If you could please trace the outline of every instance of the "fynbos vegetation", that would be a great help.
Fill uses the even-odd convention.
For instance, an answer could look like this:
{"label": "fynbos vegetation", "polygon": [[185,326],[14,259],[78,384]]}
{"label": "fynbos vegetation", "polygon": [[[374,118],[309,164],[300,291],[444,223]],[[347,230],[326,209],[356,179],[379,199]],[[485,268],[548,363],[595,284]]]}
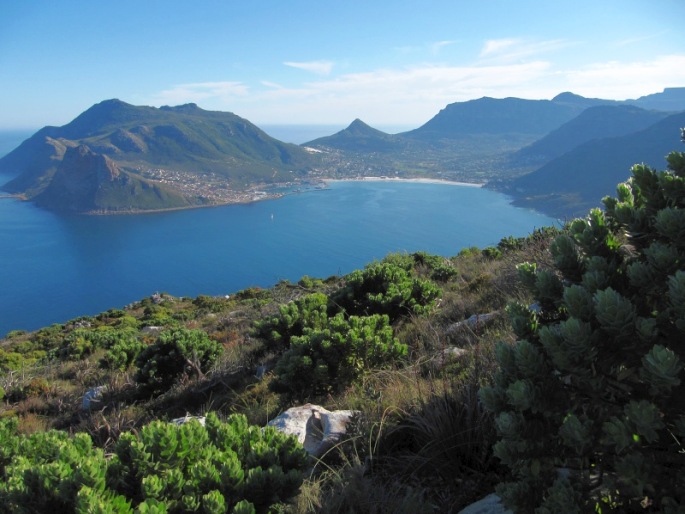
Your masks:
{"label": "fynbos vegetation", "polygon": [[[641,165],[633,168],[633,177],[599,208],[561,228],[543,228],[524,238],[507,238],[486,249],[470,248],[449,259],[422,253],[390,255],[346,276],[278,283],[271,289],[250,288],[227,297],[176,298],[159,293],[126,307],[29,332],[11,331],[0,343],[0,512],[236,512],[453,512],[495,489],[515,512],[683,512],[685,420],[682,342],[685,330],[685,216],[685,154],[675,152],[668,157],[668,171],[658,172]],[[342,441],[320,458],[309,457],[295,439],[264,426],[279,413],[306,402],[360,413]],[[182,415],[188,419],[181,426],[167,422]]]}
{"label": "fynbos vegetation", "polygon": [[517,304],[511,306],[512,325],[519,340],[515,345],[501,344],[497,350],[499,370],[492,385],[482,389],[482,398],[495,415],[500,440],[495,446],[495,454],[511,469],[512,477],[498,488],[508,505],[520,512],[584,512],[595,509],[602,512],[681,512],[685,505],[685,478],[681,472],[684,467],[685,416],[682,342],[685,337],[685,273],[682,268],[685,249],[685,154],[672,152],[668,157],[668,171],[657,172],[643,165],[634,166],[629,182],[619,185],[617,198],[605,198],[606,213],[595,208],[586,219],[571,221],[567,231],[549,246],[556,266],[547,270],[528,262],[519,267],[521,278],[539,300],[536,310]]}

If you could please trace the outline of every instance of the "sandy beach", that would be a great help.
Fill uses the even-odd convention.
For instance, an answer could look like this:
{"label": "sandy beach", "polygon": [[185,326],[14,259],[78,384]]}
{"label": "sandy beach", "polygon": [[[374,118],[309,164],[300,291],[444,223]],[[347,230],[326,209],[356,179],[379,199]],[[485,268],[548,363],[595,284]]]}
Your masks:
{"label": "sandy beach", "polygon": [[405,178],[391,177],[369,176],[359,178],[343,179],[322,179],[322,181],[326,183],[333,182],[367,181],[371,182],[375,181],[382,182],[398,182],[419,183],[432,184],[449,185],[471,187],[475,187],[479,188],[485,185],[481,183],[470,183],[428,178]]}

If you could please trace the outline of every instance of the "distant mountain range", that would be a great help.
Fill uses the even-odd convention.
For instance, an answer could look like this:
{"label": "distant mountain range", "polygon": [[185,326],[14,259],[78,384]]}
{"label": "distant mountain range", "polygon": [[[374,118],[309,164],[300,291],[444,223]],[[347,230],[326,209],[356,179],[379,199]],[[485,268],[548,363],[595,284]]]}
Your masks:
{"label": "distant mountain range", "polygon": [[598,205],[602,195],[612,194],[616,183],[627,178],[631,164],[645,160],[655,167],[663,167],[663,155],[678,147],[679,127],[685,125],[685,88],[668,88],[663,92],[623,102],[588,98],[565,92],[550,100],[500,99],[486,98],[450,104],[419,128],[399,134],[386,134],[357,119],[340,132],[298,146],[277,141],[248,121],[231,113],[206,111],[194,104],[159,108],[134,106],[114,99],[96,104],[64,127],[45,127],[0,160],[0,171],[19,174],[2,189],[26,197],[52,210],[79,212],[133,212],[156,209],[177,208],[249,200],[247,193],[258,186],[324,177],[353,177],[372,175],[435,177],[474,182],[488,182],[488,186],[509,193],[517,202],[559,217],[583,214],[587,208]]}
{"label": "distant mountain range", "polygon": [[665,156],[673,150],[681,150],[680,128],[685,126],[685,111],[666,117],[642,130],[615,137],[597,138],[583,143],[534,171],[511,181],[503,189],[515,198],[515,204],[540,210],[559,218],[582,216],[591,208],[600,206],[602,197],[615,194],[617,184],[630,178],[630,169],[634,164],[643,163],[657,169],[665,169]]}

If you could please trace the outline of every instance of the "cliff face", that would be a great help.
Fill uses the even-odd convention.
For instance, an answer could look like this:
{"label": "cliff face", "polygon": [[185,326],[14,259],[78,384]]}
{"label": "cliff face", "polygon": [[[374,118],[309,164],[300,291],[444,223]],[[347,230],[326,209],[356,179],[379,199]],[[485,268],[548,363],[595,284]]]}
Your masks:
{"label": "cliff face", "polygon": [[86,145],[80,145],[66,149],[62,160],[45,190],[34,198],[37,204],[54,210],[65,212],[122,212],[174,207],[184,207],[190,203],[180,195],[172,193],[122,170],[109,157],[95,152]]}

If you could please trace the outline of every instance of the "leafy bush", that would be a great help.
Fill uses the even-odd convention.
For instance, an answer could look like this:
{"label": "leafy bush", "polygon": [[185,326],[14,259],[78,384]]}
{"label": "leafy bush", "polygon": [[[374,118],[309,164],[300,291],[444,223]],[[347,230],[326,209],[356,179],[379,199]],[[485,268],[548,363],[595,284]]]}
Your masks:
{"label": "leafy bush", "polygon": [[490,246],[483,249],[481,253],[482,253],[483,257],[487,258],[488,259],[494,260],[498,259],[502,257],[502,252],[499,248]]}
{"label": "leafy bush", "polygon": [[101,489],[105,487],[105,474],[107,463],[102,450],[94,448],[88,434],[78,434],[71,439],[66,432],[53,431],[36,433],[28,437],[16,435],[17,423],[13,420],[0,420],[0,475],[3,479],[0,483],[0,512],[15,513],[58,512],[75,512],[76,495],[80,487],[86,485],[92,488]]}
{"label": "leafy bush", "polygon": [[313,394],[321,394],[336,391],[348,385],[365,370],[394,365],[407,354],[407,346],[399,343],[394,336],[387,315],[376,315],[368,317],[351,316],[348,320],[340,313],[330,319],[325,327],[305,327],[301,336],[293,336],[290,341],[290,348],[278,362],[275,370],[277,377],[273,384],[274,389],[303,397]]}
{"label": "leafy bush", "polygon": [[426,265],[430,270],[430,278],[433,280],[445,282],[457,275],[457,270],[450,264],[448,260],[443,257],[435,255],[431,255],[425,252],[417,252],[413,254],[414,261],[418,265]]}
{"label": "leafy bush", "polygon": [[135,361],[138,356],[146,347],[144,343],[135,337],[130,337],[116,342],[106,353],[100,362],[102,368],[123,371],[127,370]]}
{"label": "leafy bush", "polygon": [[323,281],[320,279],[308,277],[310,276],[304,274],[298,282],[299,286],[305,289],[312,289],[323,286]]}
{"label": "leafy bush", "polygon": [[312,329],[326,326],[328,318],[328,297],[321,293],[312,293],[289,303],[279,306],[279,314],[256,322],[254,334],[264,339],[272,350],[283,351],[289,348],[291,337],[303,335],[305,327]]}
{"label": "leafy bush", "polygon": [[206,332],[199,330],[178,329],[162,332],[155,343],[147,347],[136,357],[135,362],[138,369],[134,377],[137,382],[153,392],[159,392],[169,388],[173,383],[183,375],[196,376],[204,374],[218,358],[222,352],[223,348],[219,343],[210,339]]}
{"label": "leafy bush", "polygon": [[369,264],[364,270],[357,270],[346,276],[346,286],[332,296],[332,301],[349,315],[360,315],[387,314],[392,322],[405,314],[426,314],[433,306],[435,301],[441,294],[440,289],[432,282],[412,276],[411,272],[395,264],[387,262]]}
{"label": "leafy bush", "polygon": [[94,353],[98,349],[109,348],[120,342],[136,336],[137,332],[136,328],[114,328],[107,326],[103,326],[96,328],[78,328],[65,335],[58,353],[60,357],[75,360],[79,360]]}
{"label": "leafy bush", "polygon": [[[586,219],[572,221],[568,234],[557,237],[550,248],[557,270],[543,270],[530,263],[519,267],[520,278],[535,294],[542,311],[534,312],[524,305],[512,305],[509,312],[519,341],[513,346],[501,344],[497,350],[500,369],[492,385],[480,391],[486,406],[495,413],[500,439],[493,451],[512,470],[512,479],[497,489],[509,507],[522,512],[609,512],[682,512],[685,507],[685,393],[683,354],[685,330],[685,154],[671,153],[667,159],[670,171],[657,172],[643,165],[633,166],[631,180],[618,186],[616,198],[605,198],[606,214],[595,208]],[[559,466],[571,469],[568,476],[556,472]]]}
{"label": "leafy bush", "polygon": [[199,309],[203,311],[209,312],[216,313],[220,312],[226,309],[230,304],[230,299],[225,297],[215,297],[203,295],[200,295],[193,300],[193,305]]}
{"label": "leafy bush", "polygon": [[108,482],[115,492],[139,501],[153,499],[165,504],[171,512],[182,512],[202,509],[206,512],[229,512],[240,501],[245,500],[253,505],[257,511],[264,511],[271,505],[284,501],[295,494],[302,482],[302,472],[307,464],[307,455],[294,438],[282,434],[271,427],[263,428],[249,426],[244,416],[233,415],[223,424],[211,413],[206,420],[206,428],[194,420],[180,426],[156,421],[144,427],[138,437],[130,434],[121,437],[115,448],[115,456],[108,470]]}
{"label": "leafy bush", "polygon": [[18,352],[16,351],[6,352],[0,348],[0,370],[4,371],[19,370],[25,367],[33,364],[45,358],[47,354],[44,350],[34,350],[26,352]]}
{"label": "leafy bush", "polygon": [[14,513],[53,512],[98,512],[131,513],[166,512],[242,513],[247,512],[264,512],[296,494],[302,482],[302,473],[307,464],[307,454],[293,437],[283,435],[270,426],[264,429],[248,425],[244,416],[233,415],[223,423],[213,414],[208,414],[205,428],[196,419],[180,426],[156,421],[142,428],[139,435],[124,433],[116,445],[111,459],[105,458],[102,450],[93,447],[90,437],[83,433],[70,438],[66,433],[53,430],[28,437],[16,434],[16,421],[0,419],[0,512]]}

